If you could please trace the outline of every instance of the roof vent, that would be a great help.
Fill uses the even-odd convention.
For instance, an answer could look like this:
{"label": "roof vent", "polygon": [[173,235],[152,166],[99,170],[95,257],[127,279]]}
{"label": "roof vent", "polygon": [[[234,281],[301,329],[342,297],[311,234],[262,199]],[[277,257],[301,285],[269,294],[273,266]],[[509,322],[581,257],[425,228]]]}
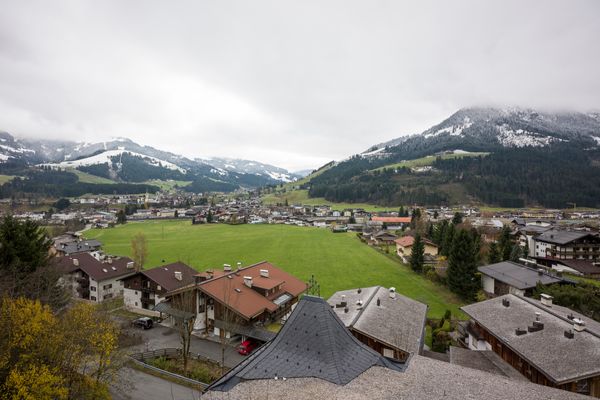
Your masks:
{"label": "roof vent", "polygon": [[238,293],[241,293],[241,289],[237,288],[233,289]]}
{"label": "roof vent", "polygon": [[231,265],[227,264],[224,264],[223,266],[223,270],[227,272],[231,271],[232,270]]}
{"label": "roof vent", "polygon": [[518,337],[519,336],[523,335],[527,333],[527,330],[519,328],[518,327],[515,331],[515,333]]}
{"label": "roof vent", "polygon": [[109,264],[113,264],[111,263],[113,262],[112,257],[108,257],[107,261]]}
{"label": "roof vent", "polygon": [[346,307],[344,309],[344,313],[348,313],[349,309],[350,308]]}
{"label": "roof vent", "polygon": [[574,330],[580,332],[585,330],[585,322],[582,320],[578,318],[574,318],[573,321],[573,326]]}
{"label": "roof vent", "polygon": [[178,281],[182,281],[182,272],[180,271],[174,271],[175,280],[176,278]]}
{"label": "roof vent", "polygon": [[553,300],[553,296],[546,294],[541,294],[541,303],[546,306],[551,308]]}
{"label": "roof vent", "polygon": [[538,275],[542,276],[544,272],[545,271],[541,268],[538,268]]}
{"label": "roof vent", "polygon": [[508,299],[504,298],[502,301],[502,305],[505,307],[509,307],[510,305],[510,301]]}
{"label": "roof vent", "polygon": [[362,291],[361,287],[360,289],[359,287],[357,291],[358,293],[359,295]]}
{"label": "roof vent", "polygon": [[544,326],[544,324],[538,321],[534,321],[531,327],[530,325],[527,330],[531,333],[531,332],[535,332],[543,330]]}
{"label": "roof vent", "polygon": [[73,265],[75,266],[79,266],[79,260],[77,259],[73,259]]}
{"label": "roof vent", "polygon": [[269,271],[266,269],[260,269],[260,276],[265,278],[269,278]]}
{"label": "roof vent", "polygon": [[535,318],[536,318],[535,320],[539,322],[540,321],[541,313],[539,312],[535,312]]}
{"label": "roof vent", "polygon": [[573,314],[572,313],[568,315],[567,316],[567,317],[569,320],[573,320],[575,318]]}
{"label": "roof vent", "polygon": [[377,306],[380,306],[381,302],[379,298],[377,300]]}
{"label": "roof vent", "polygon": [[244,283],[247,287],[252,288],[253,280],[254,279],[250,276],[244,276],[243,279],[244,279]]}
{"label": "roof vent", "polygon": [[106,273],[109,271],[105,268],[103,268],[102,271]]}
{"label": "roof vent", "polygon": [[134,262],[127,262],[126,267],[128,269],[133,269],[134,267]]}
{"label": "roof vent", "polygon": [[393,299],[397,298],[396,297],[396,292],[395,287],[391,287],[389,290],[389,297]]}
{"label": "roof vent", "polygon": [[574,333],[573,331],[569,329],[570,330],[565,330],[564,333],[564,337],[565,337],[569,339],[573,339],[574,337]]}
{"label": "roof vent", "polygon": [[363,302],[360,298],[356,303],[356,305],[360,306],[359,307],[363,305]]}
{"label": "roof vent", "polygon": [[241,270],[242,264],[241,262],[237,262],[237,267],[238,271],[240,268]]}
{"label": "roof vent", "polygon": [[114,271],[116,271],[116,267],[112,266],[111,269]]}

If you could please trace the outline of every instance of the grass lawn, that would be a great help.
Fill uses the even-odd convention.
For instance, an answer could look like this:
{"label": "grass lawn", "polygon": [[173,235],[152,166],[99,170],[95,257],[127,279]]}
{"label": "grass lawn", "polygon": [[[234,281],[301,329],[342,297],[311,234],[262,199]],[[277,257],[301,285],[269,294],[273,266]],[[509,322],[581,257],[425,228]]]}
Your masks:
{"label": "grass lawn", "polygon": [[0,185],[8,182],[15,178],[15,176],[11,175],[0,175]]}
{"label": "grass lawn", "polygon": [[68,172],[71,172],[77,175],[79,182],[85,183],[100,184],[113,184],[117,182],[106,178],[93,175],[76,169],[69,169]]}
{"label": "grass lawn", "polygon": [[149,255],[146,268],[180,260],[199,270],[210,268],[221,268],[224,263],[234,265],[239,261],[246,265],[266,260],[307,282],[313,273],[321,288],[321,294],[325,299],[340,290],[377,285],[396,288],[398,292],[429,305],[429,317],[441,318],[447,308],[455,315],[464,317],[458,308],[462,303],[444,287],[437,285],[414,273],[406,266],[360,242],[354,234],[334,234],[325,229],[279,225],[193,225],[188,221],[146,221],[130,223],[109,229],[87,231],[87,238],[98,238],[103,244],[106,252],[117,255],[130,255],[130,243],[132,236],[139,232],[144,232],[148,240]]}
{"label": "grass lawn", "polygon": [[410,168],[415,167],[419,167],[423,166],[432,165],[435,160],[439,157],[442,159],[453,159],[467,157],[487,156],[490,153],[484,152],[467,152],[469,153],[444,154],[440,156],[428,156],[416,159],[403,161],[398,163],[386,165],[382,167],[374,169],[373,171],[387,169],[392,169],[404,167]]}
{"label": "grass lawn", "polygon": [[145,181],[146,184],[158,186],[161,190],[165,190],[168,191],[173,190],[175,186],[182,187],[186,186],[192,183],[192,181],[167,180],[152,179],[152,180]]}
{"label": "grass lawn", "polygon": [[380,211],[397,211],[400,206],[381,206],[364,203],[337,203],[328,201],[323,198],[308,198],[308,190],[291,190],[286,192],[279,192],[266,195],[261,198],[264,204],[284,204],[286,199],[290,205],[298,204],[305,205],[330,205],[333,209],[340,210],[348,208],[361,208],[371,212]]}

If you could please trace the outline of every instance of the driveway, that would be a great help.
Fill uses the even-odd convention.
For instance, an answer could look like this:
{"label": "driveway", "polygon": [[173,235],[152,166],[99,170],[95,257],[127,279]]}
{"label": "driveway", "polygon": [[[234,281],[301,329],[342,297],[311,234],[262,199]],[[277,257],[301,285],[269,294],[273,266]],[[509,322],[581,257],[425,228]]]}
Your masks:
{"label": "driveway", "polygon": [[[129,353],[140,352],[170,347],[175,348],[181,348],[181,343],[179,335],[177,330],[160,325],[155,325],[154,328],[147,330],[137,329],[133,332],[142,336],[143,344],[131,347],[127,349]],[[198,354],[220,363],[221,359],[221,344],[194,336],[192,336],[190,347],[190,352]],[[233,367],[243,360],[244,356],[240,355],[233,346],[225,346],[225,366],[229,368]]]}
{"label": "driveway", "polygon": [[[200,398],[200,392],[131,368],[123,368],[121,372],[124,380],[128,382],[124,387],[111,387],[111,394],[114,400],[164,400],[168,399],[179,400],[195,400]],[[161,325],[155,325],[153,329],[145,330],[132,328],[132,332],[141,336],[143,343],[125,349],[128,354],[164,348],[181,348],[179,333],[175,330]],[[219,363],[221,359],[221,344],[212,341],[192,336],[190,347],[190,351],[208,358]],[[245,358],[238,353],[234,347],[225,346],[225,366],[232,368]]]}
{"label": "driveway", "polygon": [[198,400],[200,397],[200,392],[185,386],[179,385],[143,372],[130,368],[123,368],[121,372],[126,380],[130,382],[129,386],[125,388],[116,388],[112,387],[110,390],[113,400]]}

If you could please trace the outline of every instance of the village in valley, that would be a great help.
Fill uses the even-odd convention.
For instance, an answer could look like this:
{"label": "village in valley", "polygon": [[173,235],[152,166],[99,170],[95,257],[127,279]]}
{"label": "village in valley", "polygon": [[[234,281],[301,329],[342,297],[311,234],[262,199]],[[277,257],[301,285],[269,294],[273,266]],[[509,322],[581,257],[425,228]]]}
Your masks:
{"label": "village in valley", "polygon": [[0,0],[0,400],[600,400],[600,0],[300,1]]}
{"label": "village in valley", "polygon": [[[597,295],[600,284],[600,241],[597,211],[523,209],[519,210],[489,210],[472,207],[434,208],[411,206],[376,211],[327,205],[266,204],[253,192],[226,196],[190,197],[176,191],[140,196],[102,196],[71,199],[61,214],[77,220],[77,225],[53,215],[15,214],[15,219],[44,221],[65,232],[53,238],[52,260],[72,298],[107,310],[138,343],[125,348],[133,368],[167,378],[205,393],[206,398],[247,398],[246,394],[268,389],[273,397],[291,388],[311,398],[334,388],[344,398],[381,398],[382,390],[399,394],[413,392],[464,398],[469,392],[464,385],[478,385],[478,391],[495,396],[506,395],[507,381],[516,393],[529,393],[540,398],[570,398],[570,393],[600,397],[600,318]],[[222,264],[208,265],[200,259],[188,264],[181,260],[149,265],[146,256],[154,251],[154,241],[145,238],[149,228],[174,223],[199,232],[192,240],[202,240],[202,229],[219,226],[233,233],[240,225],[252,229],[274,225],[347,238],[355,245],[390,260],[413,279],[426,281],[457,299],[455,309],[439,315],[417,293],[406,293],[384,282],[346,287],[321,281],[308,264],[302,277],[286,271],[288,266],[267,259],[249,264],[224,258]],[[107,253],[98,233],[126,228],[134,227],[130,248],[121,253]],[[478,254],[464,255],[450,243],[470,249]],[[301,390],[292,378],[312,383]],[[82,226],[79,232],[64,231],[71,226]],[[391,383],[382,388],[381,379]]]}

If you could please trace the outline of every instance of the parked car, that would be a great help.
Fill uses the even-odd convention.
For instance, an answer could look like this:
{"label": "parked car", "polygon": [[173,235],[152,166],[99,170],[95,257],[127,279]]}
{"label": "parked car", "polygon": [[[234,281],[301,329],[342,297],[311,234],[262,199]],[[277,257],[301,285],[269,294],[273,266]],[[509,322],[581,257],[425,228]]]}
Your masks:
{"label": "parked car", "polygon": [[238,353],[244,355],[248,355],[258,346],[256,342],[252,340],[248,339],[244,341],[238,346]]}
{"label": "parked car", "polygon": [[146,330],[147,329],[151,329],[153,326],[153,321],[151,318],[147,317],[141,317],[137,319],[133,321],[132,320],[132,325]]}

